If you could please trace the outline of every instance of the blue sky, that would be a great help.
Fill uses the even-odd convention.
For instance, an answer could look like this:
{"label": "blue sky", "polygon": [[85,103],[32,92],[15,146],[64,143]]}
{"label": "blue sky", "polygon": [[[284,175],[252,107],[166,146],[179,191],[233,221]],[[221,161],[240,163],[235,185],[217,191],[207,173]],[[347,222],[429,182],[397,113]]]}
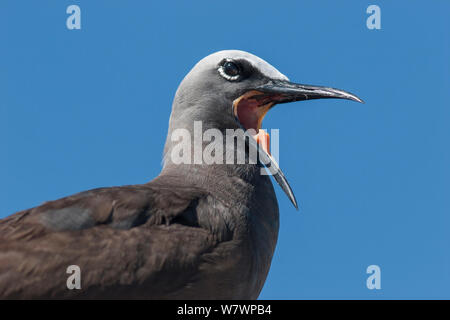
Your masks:
{"label": "blue sky", "polygon": [[[94,187],[144,183],[156,176],[161,169],[161,157],[173,96],[180,81],[196,62],[210,53],[223,49],[239,49],[251,52],[268,61],[295,82],[331,86],[354,92],[367,102],[363,105],[341,100],[324,100],[293,103],[276,107],[265,117],[264,128],[280,128],[280,164],[287,176],[301,205],[298,213],[276,185],[281,217],[279,241],[268,278],[260,299],[352,298],[365,299],[424,298],[450,298],[450,147],[449,72],[450,68],[449,21],[450,2],[444,0],[422,1],[300,1],[285,2],[203,1],[176,2],[136,1],[23,1],[1,0],[0,7],[0,217],[54,199]],[[81,7],[82,30],[66,29],[66,7],[75,3]],[[366,288],[366,268],[373,263],[381,268],[381,291]],[[381,30],[368,30],[366,9],[372,3],[381,7]]]}

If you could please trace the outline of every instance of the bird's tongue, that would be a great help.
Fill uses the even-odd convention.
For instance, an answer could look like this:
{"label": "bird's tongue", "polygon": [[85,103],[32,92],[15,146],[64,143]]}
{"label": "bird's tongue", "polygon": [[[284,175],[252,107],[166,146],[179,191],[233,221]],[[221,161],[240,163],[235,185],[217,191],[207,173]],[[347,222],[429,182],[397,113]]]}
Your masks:
{"label": "bird's tongue", "polygon": [[264,151],[270,155],[270,136],[265,130],[261,129],[259,129],[258,133],[254,135],[253,136],[253,137],[262,148]]}

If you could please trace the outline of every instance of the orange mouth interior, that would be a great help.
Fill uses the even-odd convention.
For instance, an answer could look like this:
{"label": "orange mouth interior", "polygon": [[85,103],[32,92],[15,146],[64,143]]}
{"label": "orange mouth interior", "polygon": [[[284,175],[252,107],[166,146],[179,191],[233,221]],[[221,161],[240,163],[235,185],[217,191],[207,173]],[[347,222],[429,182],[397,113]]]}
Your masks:
{"label": "orange mouth interior", "polygon": [[263,95],[263,93],[255,90],[251,90],[238,98],[233,102],[233,111],[235,116],[239,121],[245,130],[253,129],[256,133],[253,137],[262,148],[270,155],[270,136],[265,130],[261,129],[263,119],[268,111],[273,105],[275,103],[269,102],[263,105],[261,101],[254,98],[257,95]]}

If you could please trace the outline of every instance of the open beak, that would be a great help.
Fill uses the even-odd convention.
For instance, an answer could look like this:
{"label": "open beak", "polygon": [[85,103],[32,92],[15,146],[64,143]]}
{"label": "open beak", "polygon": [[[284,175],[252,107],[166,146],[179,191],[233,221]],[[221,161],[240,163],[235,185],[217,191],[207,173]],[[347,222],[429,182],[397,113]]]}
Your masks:
{"label": "open beak", "polygon": [[[356,102],[365,103],[355,95],[345,91],[333,88],[292,83],[288,81],[276,80],[271,80],[267,83],[249,91],[234,101],[233,106],[234,115],[245,129],[253,129],[259,132],[264,117],[268,110],[277,104],[306,100],[330,98],[351,100]],[[269,149],[258,143],[258,137],[254,137],[255,139],[250,144],[250,146],[258,149],[259,161],[268,169],[290,200],[296,209],[298,209],[296,198],[285,176],[276,161],[270,154]],[[265,132],[260,132],[261,135],[266,134]]]}

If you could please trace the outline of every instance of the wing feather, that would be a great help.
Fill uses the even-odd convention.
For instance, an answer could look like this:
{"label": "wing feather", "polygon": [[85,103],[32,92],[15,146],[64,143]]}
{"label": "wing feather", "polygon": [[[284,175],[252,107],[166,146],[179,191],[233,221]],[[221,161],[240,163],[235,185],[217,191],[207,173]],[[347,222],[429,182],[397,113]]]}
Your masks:
{"label": "wing feather", "polygon": [[[170,186],[158,179],[149,184],[95,189],[57,200],[44,203],[40,206],[19,212],[0,221],[0,298],[161,298],[168,297],[188,284],[198,269],[203,254],[212,251],[218,243],[217,238],[206,229],[199,227],[196,223],[198,202],[208,196],[203,190]],[[82,277],[82,290],[69,290],[65,284],[69,275],[65,272],[70,265],[80,266]]]}

